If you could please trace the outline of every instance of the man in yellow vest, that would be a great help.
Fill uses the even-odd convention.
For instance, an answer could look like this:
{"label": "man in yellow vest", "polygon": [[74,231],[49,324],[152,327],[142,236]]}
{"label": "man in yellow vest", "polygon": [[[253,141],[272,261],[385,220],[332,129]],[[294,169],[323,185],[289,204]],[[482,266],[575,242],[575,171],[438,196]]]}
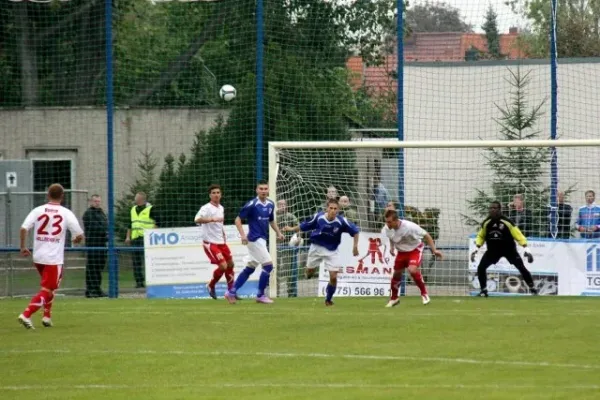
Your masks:
{"label": "man in yellow vest", "polygon": [[147,195],[143,192],[137,192],[134,199],[135,203],[130,212],[131,220],[131,226],[127,231],[125,243],[137,247],[141,247],[142,250],[133,252],[132,256],[133,272],[136,283],[136,288],[141,288],[145,287],[145,278],[142,266],[144,255],[143,249],[144,243],[144,229],[157,228],[158,222],[156,212],[151,204],[147,202]]}

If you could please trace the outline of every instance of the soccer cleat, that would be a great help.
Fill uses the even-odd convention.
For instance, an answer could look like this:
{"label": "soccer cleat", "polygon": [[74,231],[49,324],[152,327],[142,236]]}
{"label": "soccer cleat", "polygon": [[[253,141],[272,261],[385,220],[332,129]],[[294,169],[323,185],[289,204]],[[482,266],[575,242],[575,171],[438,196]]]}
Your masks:
{"label": "soccer cleat", "polygon": [[537,289],[535,288],[530,288],[530,291],[531,295],[535,296],[539,295],[539,293]]}
{"label": "soccer cleat", "polygon": [[326,299],[325,304],[325,306],[330,307],[330,306],[334,306],[334,303],[333,302],[329,300],[328,302]]}
{"label": "soccer cleat", "polygon": [[483,291],[482,289],[478,295],[480,297],[487,297],[485,298],[489,297],[487,289],[483,289]]}
{"label": "soccer cleat", "polygon": [[47,317],[43,317],[42,319],[42,323],[44,327],[53,327],[53,324],[51,318]]}
{"label": "soccer cleat", "polygon": [[22,314],[21,313],[18,317],[18,321],[27,329],[35,329],[31,320],[31,319],[26,317]]}
{"label": "soccer cleat", "polygon": [[423,305],[426,305],[430,303],[430,296],[429,298],[428,294],[425,294],[421,296]]}
{"label": "soccer cleat", "polygon": [[210,297],[215,300],[217,300],[216,291],[215,293],[215,288],[211,288],[209,284],[208,283],[206,287]]}
{"label": "soccer cleat", "polygon": [[226,291],[224,295],[224,298],[231,304],[235,304],[236,302],[236,295],[231,293],[228,291]]}
{"label": "soccer cleat", "polygon": [[389,300],[385,307],[388,308],[390,308],[396,306],[400,304],[400,300],[398,299],[394,299],[396,300]]}
{"label": "soccer cleat", "polygon": [[268,304],[272,304],[274,301],[265,295],[259,297],[257,297],[256,300],[257,303]]}

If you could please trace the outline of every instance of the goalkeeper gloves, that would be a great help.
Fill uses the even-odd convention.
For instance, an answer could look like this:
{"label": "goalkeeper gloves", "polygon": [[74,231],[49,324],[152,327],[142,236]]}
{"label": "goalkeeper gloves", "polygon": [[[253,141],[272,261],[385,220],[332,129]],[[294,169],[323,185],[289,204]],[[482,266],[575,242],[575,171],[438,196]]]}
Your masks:
{"label": "goalkeeper gloves", "polygon": [[471,262],[475,262],[475,258],[478,251],[477,248],[476,250],[472,252],[470,258]]}
{"label": "goalkeeper gloves", "polygon": [[527,259],[528,263],[532,263],[534,260],[533,256],[532,255],[532,254],[527,251],[524,252],[524,257]]}

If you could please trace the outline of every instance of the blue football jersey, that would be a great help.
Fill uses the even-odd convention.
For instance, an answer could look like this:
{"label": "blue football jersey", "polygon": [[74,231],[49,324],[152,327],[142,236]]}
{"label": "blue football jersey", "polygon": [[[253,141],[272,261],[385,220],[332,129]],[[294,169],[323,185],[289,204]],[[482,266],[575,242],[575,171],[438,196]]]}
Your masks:
{"label": "blue football jersey", "polygon": [[248,241],[253,242],[260,239],[268,240],[269,228],[269,222],[274,221],[275,207],[274,202],[268,199],[263,203],[257,197],[251,200],[244,205],[240,211],[239,217],[246,220],[249,226]]}
{"label": "blue football jersey", "polygon": [[344,217],[338,214],[332,222],[328,220],[325,212],[317,212],[312,218],[301,223],[299,228],[303,231],[312,231],[310,238],[312,243],[323,247],[329,250],[333,251],[337,250],[341,242],[342,233],[347,233],[353,237],[359,233],[359,228]]}

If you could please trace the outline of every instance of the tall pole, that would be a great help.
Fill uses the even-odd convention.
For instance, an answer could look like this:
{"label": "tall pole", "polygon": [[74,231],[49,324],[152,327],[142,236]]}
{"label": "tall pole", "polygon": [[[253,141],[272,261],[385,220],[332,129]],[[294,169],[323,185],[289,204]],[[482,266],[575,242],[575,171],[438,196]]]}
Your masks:
{"label": "tall pole", "polygon": [[113,125],[114,109],[113,86],[113,53],[112,30],[112,0],[105,0],[105,17],[106,85],[106,110],[107,132],[107,197],[108,219],[108,258],[109,280],[109,298],[117,298],[119,293],[118,280],[119,274],[117,256],[115,248],[114,183],[114,134]]}
{"label": "tall pole", "polygon": [[[403,19],[404,13],[404,0],[397,0],[397,78],[397,137],[399,141],[404,141],[404,50],[404,45],[403,41],[404,35],[404,23]],[[404,218],[405,196],[405,150],[400,148],[398,154],[398,197],[399,207],[398,212],[400,217]],[[406,292],[406,279],[404,275],[401,280],[400,289],[400,295],[404,296]]]}
{"label": "tall pole", "polygon": [[256,0],[256,114],[256,176],[257,180],[261,180],[263,176],[263,148],[264,126],[264,70],[263,66],[264,56],[264,5],[263,0]]}
{"label": "tall pole", "polygon": [[[557,111],[558,107],[557,76],[557,39],[556,35],[557,29],[556,25],[557,19],[557,0],[551,0],[551,23],[550,46],[550,65],[551,87],[551,108],[550,135],[552,140],[557,140]],[[551,147],[551,173],[550,196],[550,233],[553,238],[556,238],[558,233],[558,205],[557,201],[558,185],[558,156],[556,147]]]}

